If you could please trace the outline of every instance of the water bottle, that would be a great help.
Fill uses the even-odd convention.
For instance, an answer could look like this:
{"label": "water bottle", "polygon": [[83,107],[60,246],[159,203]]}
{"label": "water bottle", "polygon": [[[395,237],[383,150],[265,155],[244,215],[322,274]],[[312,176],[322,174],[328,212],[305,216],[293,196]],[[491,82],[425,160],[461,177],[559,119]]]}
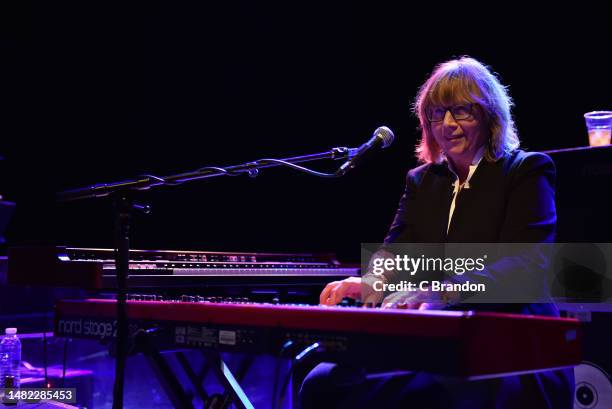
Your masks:
{"label": "water bottle", "polygon": [[21,347],[21,343],[17,335],[17,328],[6,328],[5,333],[6,334],[0,343],[0,387],[5,388],[18,388],[20,384]]}

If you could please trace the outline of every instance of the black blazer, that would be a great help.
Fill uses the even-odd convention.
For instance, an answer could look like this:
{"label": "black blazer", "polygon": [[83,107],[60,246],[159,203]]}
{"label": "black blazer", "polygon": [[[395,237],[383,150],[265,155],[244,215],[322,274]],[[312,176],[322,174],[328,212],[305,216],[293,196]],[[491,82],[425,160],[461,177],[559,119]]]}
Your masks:
{"label": "black blazer", "polygon": [[426,164],[409,171],[406,178],[406,189],[400,201],[396,215],[385,241],[387,243],[403,242],[418,243],[468,242],[477,243],[522,243],[554,242],[556,216],[554,192],[555,180],[555,169],[553,161],[545,154],[518,150],[504,156],[496,162],[488,162],[484,157],[469,182],[470,188],[461,190],[456,200],[453,218],[447,235],[447,224],[453,189],[453,177],[446,163],[438,164]]}
{"label": "black blazer", "polygon": [[[454,179],[446,163],[438,164],[426,164],[411,170],[407,174],[405,191],[400,201],[397,212],[384,243],[438,243],[453,242],[476,243],[534,243],[554,241],[556,222],[554,190],[555,182],[555,169],[553,161],[546,154],[517,150],[494,162],[490,162],[483,158],[469,182],[470,188],[461,190],[456,200],[454,214],[447,234],[448,218],[452,197]],[[459,308],[554,315],[558,314],[554,306],[544,304],[464,305]]]}

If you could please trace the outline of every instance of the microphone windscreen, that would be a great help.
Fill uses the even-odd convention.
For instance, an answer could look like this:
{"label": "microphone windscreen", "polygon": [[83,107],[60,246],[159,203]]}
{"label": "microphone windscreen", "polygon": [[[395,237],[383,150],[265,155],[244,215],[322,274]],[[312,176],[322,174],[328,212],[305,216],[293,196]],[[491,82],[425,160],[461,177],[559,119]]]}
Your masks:
{"label": "microphone windscreen", "polygon": [[374,131],[374,135],[382,140],[382,148],[386,148],[392,144],[395,138],[394,134],[389,128],[385,126],[381,126]]}

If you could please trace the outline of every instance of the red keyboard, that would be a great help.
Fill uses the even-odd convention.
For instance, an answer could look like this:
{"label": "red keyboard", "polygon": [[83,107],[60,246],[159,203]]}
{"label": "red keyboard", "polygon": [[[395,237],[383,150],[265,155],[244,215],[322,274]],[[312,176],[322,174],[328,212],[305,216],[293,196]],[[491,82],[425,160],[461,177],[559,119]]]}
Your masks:
{"label": "red keyboard", "polygon": [[[384,310],[372,308],[310,306],[239,303],[155,301],[128,301],[127,308],[131,334],[147,331],[160,350],[192,348],[212,348],[225,351],[280,354],[289,350],[296,353],[313,346],[320,359],[337,362],[348,361],[378,368],[420,370],[449,375],[476,378],[573,366],[581,360],[581,332],[578,321],[571,319],[479,312]],[[55,336],[95,339],[109,343],[116,335],[116,304],[115,300],[90,299],[75,301],[61,301],[56,304]]]}

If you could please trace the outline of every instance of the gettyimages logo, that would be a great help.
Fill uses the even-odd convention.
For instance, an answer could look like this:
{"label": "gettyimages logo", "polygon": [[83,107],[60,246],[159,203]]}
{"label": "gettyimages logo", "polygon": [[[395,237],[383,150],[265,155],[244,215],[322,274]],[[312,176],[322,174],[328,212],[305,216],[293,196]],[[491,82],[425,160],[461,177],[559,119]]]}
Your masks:
{"label": "gettyimages logo", "polygon": [[374,257],[372,260],[372,275],[380,276],[389,271],[407,273],[413,276],[419,272],[436,272],[453,273],[457,275],[462,275],[467,272],[482,271],[485,269],[485,262],[488,256],[485,254],[478,258],[466,257],[426,257],[424,254],[416,258],[405,255],[398,255],[394,257]]}

